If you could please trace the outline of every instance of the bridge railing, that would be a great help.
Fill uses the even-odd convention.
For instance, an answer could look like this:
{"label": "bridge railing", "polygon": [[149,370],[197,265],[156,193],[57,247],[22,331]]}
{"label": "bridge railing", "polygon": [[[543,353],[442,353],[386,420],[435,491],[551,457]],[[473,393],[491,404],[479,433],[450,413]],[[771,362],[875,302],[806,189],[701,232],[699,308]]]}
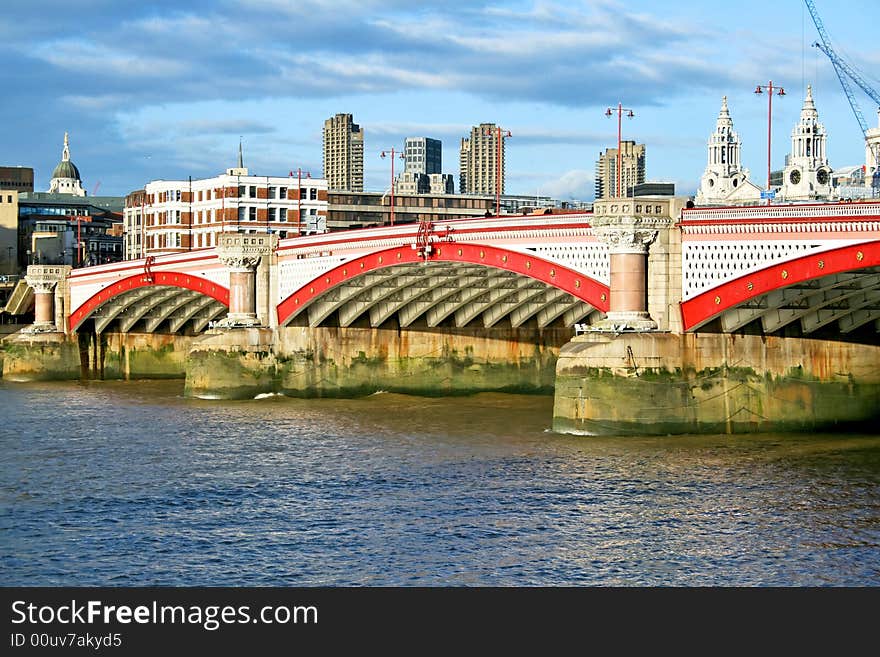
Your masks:
{"label": "bridge railing", "polygon": [[726,221],[782,219],[826,219],[834,217],[875,217],[880,215],[880,202],[848,202],[844,203],[803,204],[737,207],[682,209],[682,221]]}

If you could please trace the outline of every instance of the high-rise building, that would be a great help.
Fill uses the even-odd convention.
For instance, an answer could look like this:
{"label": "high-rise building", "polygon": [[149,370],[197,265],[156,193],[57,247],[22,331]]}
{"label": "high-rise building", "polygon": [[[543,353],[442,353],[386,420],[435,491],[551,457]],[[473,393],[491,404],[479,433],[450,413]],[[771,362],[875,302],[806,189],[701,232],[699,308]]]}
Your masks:
{"label": "high-rise building", "polygon": [[338,114],[324,121],[323,142],[323,163],[324,177],[327,181],[329,189],[347,191],[363,191],[363,159],[364,153],[363,132],[358,124],[353,123],[352,114]]}
{"label": "high-rise building", "polygon": [[505,171],[505,154],[504,133],[499,137],[498,127],[493,123],[483,123],[472,128],[469,137],[462,138],[460,152],[460,194],[495,194],[498,176],[500,169],[500,192],[504,194]]}
{"label": "high-rise building", "polygon": [[633,141],[622,141],[620,145],[621,157],[621,193],[617,189],[617,170],[618,148],[608,148],[604,153],[600,153],[599,158],[596,163],[595,186],[595,194],[597,199],[625,196],[630,188],[645,181],[645,144],[637,144]]}
{"label": "high-rise building", "polygon": [[405,143],[405,171],[409,173],[426,174],[439,174],[442,170],[442,144],[440,140],[424,137],[407,137]]}
{"label": "high-rise building", "polygon": [[826,142],[827,134],[823,125],[819,122],[818,115],[812,96],[812,88],[808,84],[806,96],[799,121],[792,131],[791,151],[783,171],[781,196],[786,200],[804,200],[827,198],[831,195],[831,179],[832,169],[829,164],[826,153]]}

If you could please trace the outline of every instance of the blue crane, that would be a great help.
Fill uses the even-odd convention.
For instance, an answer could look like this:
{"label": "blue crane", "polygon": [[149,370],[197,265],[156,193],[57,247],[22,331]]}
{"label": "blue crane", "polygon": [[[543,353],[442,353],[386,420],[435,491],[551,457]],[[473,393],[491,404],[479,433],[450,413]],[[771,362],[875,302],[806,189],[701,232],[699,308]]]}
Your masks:
{"label": "blue crane", "polygon": [[[812,45],[818,47],[828,57],[832,64],[854,114],[866,139],[868,128],[867,122],[855,97],[851,82],[856,84],[860,88],[880,107],[880,94],[870,86],[866,80],[834,51],[831,45],[829,37],[815,7],[813,0],[804,0],[821,39],[821,43],[817,42]],[[875,148],[873,153],[875,162],[872,186],[876,192],[880,187],[880,152]]]}

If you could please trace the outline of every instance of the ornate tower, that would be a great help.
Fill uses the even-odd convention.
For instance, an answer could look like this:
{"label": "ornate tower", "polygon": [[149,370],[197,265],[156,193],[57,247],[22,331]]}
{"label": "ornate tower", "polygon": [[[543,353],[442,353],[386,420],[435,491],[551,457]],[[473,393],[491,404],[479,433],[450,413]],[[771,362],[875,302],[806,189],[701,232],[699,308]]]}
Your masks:
{"label": "ornate tower", "polygon": [[784,200],[806,200],[829,197],[831,193],[831,170],[826,155],[826,132],[824,126],[818,121],[818,114],[812,96],[812,86],[807,86],[807,93],[799,122],[792,131],[792,141],[791,150],[783,174],[782,196]]}
{"label": "ornate tower", "polygon": [[82,188],[80,175],[76,166],[70,161],[69,142],[69,137],[67,132],[64,133],[64,142],[61,161],[54,169],[51,177],[49,192],[56,193],[69,194],[79,196],[86,196],[86,192]]}
{"label": "ornate tower", "polygon": [[753,184],[745,185],[749,172],[741,167],[741,143],[737,134],[733,129],[733,124],[728,108],[726,95],[722,99],[722,105],[716,123],[716,128],[708,141],[708,161],[695,200],[697,204],[716,204],[754,200],[760,197],[760,192]]}

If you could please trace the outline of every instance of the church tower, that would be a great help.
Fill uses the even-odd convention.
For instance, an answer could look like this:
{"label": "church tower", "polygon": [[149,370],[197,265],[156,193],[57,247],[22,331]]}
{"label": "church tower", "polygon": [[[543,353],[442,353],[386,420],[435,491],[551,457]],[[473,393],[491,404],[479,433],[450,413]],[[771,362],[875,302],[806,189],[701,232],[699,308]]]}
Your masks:
{"label": "church tower", "polygon": [[61,162],[54,169],[51,177],[49,192],[54,193],[67,194],[84,197],[86,194],[82,187],[80,174],[74,163],[70,161],[69,142],[69,137],[67,132],[64,133],[64,143]]}
{"label": "church tower", "polygon": [[792,131],[791,151],[784,169],[781,195],[784,200],[808,200],[831,197],[831,168],[828,163],[826,152],[826,132],[824,126],[818,121],[818,114],[812,96],[812,87],[808,86],[806,95],[799,122]]}
{"label": "church tower", "polygon": [[715,130],[708,140],[708,162],[695,198],[696,205],[744,203],[760,199],[760,189],[747,180],[749,171],[741,167],[741,145],[738,135],[733,129],[733,124],[727,104],[727,97],[724,95]]}

